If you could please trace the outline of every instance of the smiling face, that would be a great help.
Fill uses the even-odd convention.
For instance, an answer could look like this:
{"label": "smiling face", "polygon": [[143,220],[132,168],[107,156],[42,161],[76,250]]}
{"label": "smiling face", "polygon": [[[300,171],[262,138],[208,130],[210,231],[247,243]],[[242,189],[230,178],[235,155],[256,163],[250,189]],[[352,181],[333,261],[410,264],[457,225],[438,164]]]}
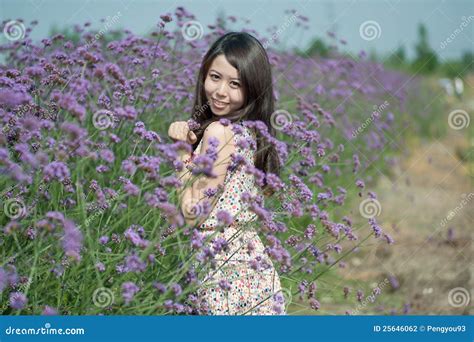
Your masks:
{"label": "smiling face", "polygon": [[211,109],[214,114],[218,116],[223,116],[232,113],[241,108],[244,102],[244,97],[241,79],[239,79],[239,71],[228,62],[224,55],[220,54],[214,59],[207,73],[204,84],[206,97],[210,104]]}

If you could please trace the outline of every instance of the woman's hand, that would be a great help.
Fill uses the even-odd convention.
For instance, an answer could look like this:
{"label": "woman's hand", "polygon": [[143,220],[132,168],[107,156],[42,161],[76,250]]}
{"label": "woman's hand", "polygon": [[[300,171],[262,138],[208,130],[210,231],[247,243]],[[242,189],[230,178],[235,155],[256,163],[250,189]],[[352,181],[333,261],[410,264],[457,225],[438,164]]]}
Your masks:
{"label": "woman's hand", "polygon": [[195,133],[190,130],[187,122],[185,121],[176,121],[171,124],[168,130],[168,133],[169,137],[175,141],[184,141],[192,145],[197,141],[197,137],[196,137]]}

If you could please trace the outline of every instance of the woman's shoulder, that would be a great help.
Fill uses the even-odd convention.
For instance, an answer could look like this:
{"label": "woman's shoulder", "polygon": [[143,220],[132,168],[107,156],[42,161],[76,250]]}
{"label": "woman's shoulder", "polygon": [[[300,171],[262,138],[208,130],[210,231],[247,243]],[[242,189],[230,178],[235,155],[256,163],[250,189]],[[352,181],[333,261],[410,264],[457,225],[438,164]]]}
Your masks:
{"label": "woman's shoulder", "polygon": [[216,121],[209,124],[204,131],[204,136],[210,138],[208,137],[213,137],[218,139],[220,140],[225,139],[226,141],[230,139],[231,139],[234,134],[234,133],[231,126],[230,128],[230,125],[225,125],[218,121]]}

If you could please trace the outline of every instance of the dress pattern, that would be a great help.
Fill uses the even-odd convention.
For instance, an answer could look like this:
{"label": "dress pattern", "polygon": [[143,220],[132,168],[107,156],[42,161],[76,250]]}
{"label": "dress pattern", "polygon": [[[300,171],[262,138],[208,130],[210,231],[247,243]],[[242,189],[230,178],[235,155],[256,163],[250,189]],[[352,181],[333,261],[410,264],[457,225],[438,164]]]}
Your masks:
{"label": "dress pattern", "polygon": [[[281,290],[280,279],[269,257],[264,251],[264,246],[256,231],[250,223],[256,221],[257,217],[240,198],[242,193],[247,192],[253,195],[260,193],[259,187],[255,184],[253,175],[245,172],[244,164],[236,168],[227,170],[224,182],[224,189],[207,219],[198,227],[205,237],[213,236],[211,242],[223,237],[228,243],[228,250],[216,253],[216,268],[206,275],[198,292],[199,297],[204,300],[208,308],[208,315],[268,315],[285,314],[284,299]],[[233,123],[241,127],[235,127],[234,134],[235,154],[243,156],[250,165],[254,165],[255,145],[243,148],[238,142],[241,138],[255,142],[255,134],[252,129],[239,123]],[[232,215],[234,222],[222,231],[217,230],[218,222],[215,215],[221,210],[225,210]],[[218,283],[225,279],[230,287],[223,290]]]}

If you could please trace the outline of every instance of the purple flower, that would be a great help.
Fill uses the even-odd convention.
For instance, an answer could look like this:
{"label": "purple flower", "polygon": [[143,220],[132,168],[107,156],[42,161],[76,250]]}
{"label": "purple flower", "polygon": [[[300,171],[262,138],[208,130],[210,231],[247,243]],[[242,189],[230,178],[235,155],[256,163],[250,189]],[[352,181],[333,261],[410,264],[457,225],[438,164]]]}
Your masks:
{"label": "purple flower", "polygon": [[358,179],[357,181],[356,179],[356,183],[355,181],[356,186],[362,189],[365,187],[365,183],[360,179]]}
{"label": "purple flower", "polygon": [[140,236],[133,227],[134,226],[132,226],[128,228],[124,234],[125,238],[129,240],[134,245],[138,247],[145,248],[149,245],[149,241],[146,240],[141,237]]}
{"label": "purple flower", "polygon": [[164,21],[162,22],[168,23],[172,21],[172,19],[171,15],[167,14],[165,15],[160,15],[160,18]]}
{"label": "purple flower", "polygon": [[176,283],[175,283],[170,286],[170,287],[176,297],[177,297],[182,294],[182,289],[180,285]]}
{"label": "purple flower", "polygon": [[230,291],[231,290],[231,286],[229,282],[225,279],[221,279],[219,282],[219,286],[222,290],[226,291]]}
{"label": "purple flower", "polygon": [[99,239],[99,243],[103,245],[107,244],[109,240],[109,237],[107,236],[101,236]]}
{"label": "purple flower", "polygon": [[45,182],[49,182],[54,179],[58,179],[60,181],[64,181],[65,179],[70,177],[70,172],[67,166],[67,165],[62,162],[55,161],[45,166],[43,170],[44,178]]}
{"label": "purple flower", "polygon": [[367,221],[369,221],[369,224],[372,228],[375,234],[375,236],[376,238],[380,237],[382,233],[382,229],[377,223],[375,219],[376,218],[371,218]]}
{"label": "purple flower", "polygon": [[199,129],[200,125],[199,123],[192,119],[190,119],[187,121],[188,127],[191,131],[195,131],[195,130]]}
{"label": "purple flower", "polygon": [[126,282],[122,284],[122,295],[124,300],[126,304],[129,304],[133,299],[136,293],[140,290],[138,286],[135,283],[131,282]]}
{"label": "purple flower", "polygon": [[299,191],[299,193],[303,201],[308,202],[312,200],[313,193],[312,192],[300,178],[295,175],[290,175],[289,178],[292,183]]}
{"label": "purple flower", "polygon": [[100,150],[99,154],[102,159],[108,163],[113,163],[115,159],[114,153],[111,150],[107,149],[104,149]]}
{"label": "purple flower", "polygon": [[218,238],[213,239],[213,244],[212,246],[215,253],[218,253],[223,250],[225,251],[228,250],[228,242],[225,238],[221,237],[216,237]]}
{"label": "purple flower", "polygon": [[124,189],[127,194],[131,196],[138,196],[140,193],[140,188],[134,184],[130,181],[127,181],[124,185]]}
{"label": "purple flower", "polygon": [[5,289],[8,284],[7,272],[2,268],[0,266],[0,293]]}
{"label": "purple flower", "polygon": [[57,309],[54,308],[47,305],[43,308],[42,315],[51,316],[58,315]]}
{"label": "purple flower", "polygon": [[30,101],[31,97],[27,94],[10,89],[6,88],[2,88],[1,90],[0,88],[0,105],[3,107],[15,107]]}
{"label": "purple flower", "polygon": [[157,289],[158,293],[163,294],[167,291],[167,289],[165,285],[161,283],[157,282],[156,281],[153,285],[153,287],[155,287]]}
{"label": "purple flower", "polygon": [[224,126],[228,126],[231,122],[230,120],[225,118],[221,118],[220,120],[219,118],[219,122]]}
{"label": "purple flower", "polygon": [[25,295],[23,293],[19,292],[12,292],[10,295],[10,307],[14,309],[19,310],[23,309],[27,303],[27,299]]}
{"label": "purple flower", "polygon": [[204,234],[203,234],[196,229],[194,229],[192,234],[191,241],[191,247],[194,249],[200,249],[203,245],[204,240],[205,238]]}
{"label": "purple flower", "polygon": [[310,307],[314,310],[318,310],[320,307],[320,303],[314,298],[310,298],[309,301]]}
{"label": "purple flower", "polygon": [[126,173],[130,175],[133,175],[136,171],[137,168],[134,162],[128,159],[122,161],[122,170]]}
{"label": "purple flower", "polygon": [[266,176],[266,182],[270,188],[271,187],[274,191],[278,191],[283,189],[284,188],[284,184],[278,176],[272,173],[267,173]]}
{"label": "purple flower", "polygon": [[357,154],[354,154],[353,157],[353,172],[356,173],[360,167],[361,166],[359,158]]}
{"label": "purple flower", "polygon": [[81,232],[76,226],[73,221],[66,219],[64,221],[64,234],[62,242],[62,245],[66,255],[71,257],[80,262],[81,257],[80,255],[80,251],[82,247],[82,243],[83,237]]}
{"label": "purple flower", "polygon": [[140,257],[134,254],[130,255],[125,258],[125,269],[123,269],[127,272],[137,272],[135,273],[143,272],[146,268],[146,262],[142,261]]}
{"label": "purple flower", "polygon": [[104,272],[105,270],[105,265],[101,262],[99,262],[95,264],[95,266],[100,272]]}
{"label": "purple flower", "polygon": [[363,302],[362,301],[364,297],[364,295],[362,291],[363,290],[358,290],[356,294],[356,297],[359,302]]}
{"label": "purple flower", "polygon": [[228,226],[228,225],[232,224],[234,220],[232,216],[228,211],[225,210],[221,210],[217,212],[216,217],[220,224]]}
{"label": "purple flower", "polygon": [[394,240],[389,234],[385,233],[384,232],[383,236],[389,245],[394,244],[395,241]]}
{"label": "purple flower", "polygon": [[398,289],[400,286],[398,279],[395,276],[391,275],[390,274],[389,279],[388,277],[391,286],[394,290]]}

